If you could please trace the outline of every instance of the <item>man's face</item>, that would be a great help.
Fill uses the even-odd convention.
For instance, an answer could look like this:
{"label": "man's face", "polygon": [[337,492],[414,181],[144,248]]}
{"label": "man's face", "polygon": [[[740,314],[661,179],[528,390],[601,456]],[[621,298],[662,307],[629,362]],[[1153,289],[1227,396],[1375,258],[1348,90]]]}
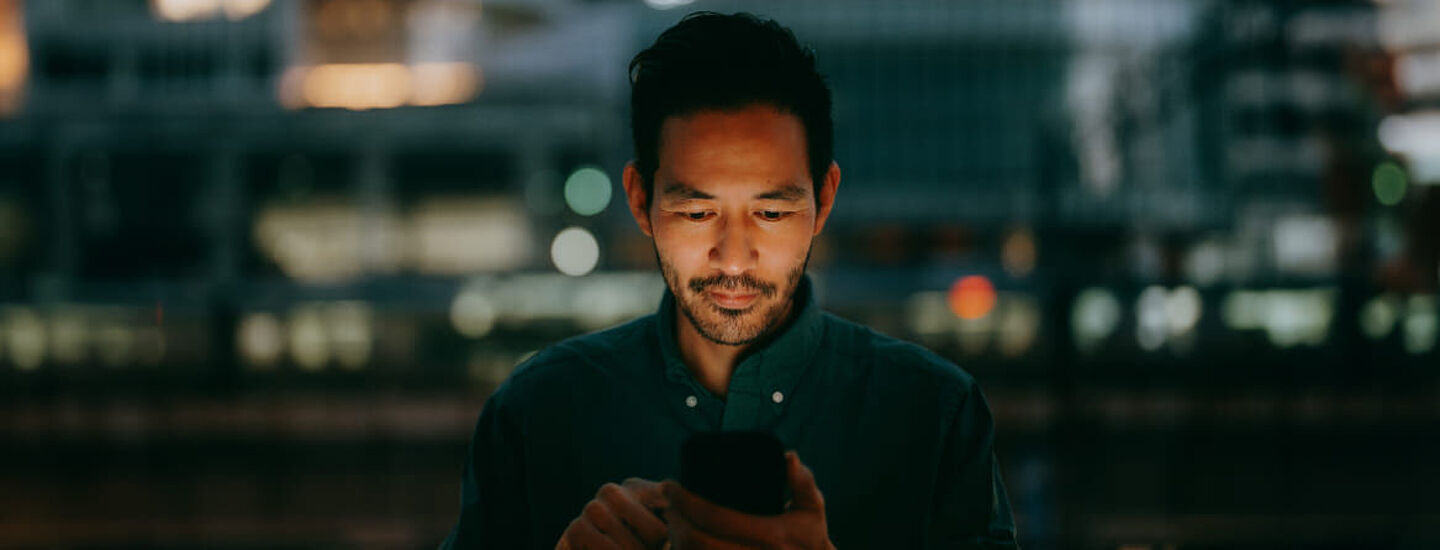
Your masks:
{"label": "man's face", "polygon": [[659,158],[649,209],[645,209],[634,167],[627,167],[626,184],[632,210],[643,230],[653,238],[662,273],[682,313],[707,340],[728,345],[741,345],[756,341],[785,320],[792,306],[792,299],[805,268],[812,240],[822,227],[839,173],[835,167],[821,184],[823,209],[817,207],[809,172],[804,127],[799,118],[762,104],[731,111],[707,111],[666,119],[661,128]]}

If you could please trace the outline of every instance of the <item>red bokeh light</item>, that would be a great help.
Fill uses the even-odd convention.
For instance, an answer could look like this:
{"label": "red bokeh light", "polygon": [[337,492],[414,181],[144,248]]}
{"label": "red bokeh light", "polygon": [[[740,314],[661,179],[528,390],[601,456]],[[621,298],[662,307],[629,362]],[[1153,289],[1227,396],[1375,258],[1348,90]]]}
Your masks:
{"label": "red bokeh light", "polygon": [[988,278],[981,275],[972,275],[959,278],[951,287],[948,294],[948,301],[950,309],[960,318],[970,320],[983,318],[993,310],[997,299],[995,288]]}

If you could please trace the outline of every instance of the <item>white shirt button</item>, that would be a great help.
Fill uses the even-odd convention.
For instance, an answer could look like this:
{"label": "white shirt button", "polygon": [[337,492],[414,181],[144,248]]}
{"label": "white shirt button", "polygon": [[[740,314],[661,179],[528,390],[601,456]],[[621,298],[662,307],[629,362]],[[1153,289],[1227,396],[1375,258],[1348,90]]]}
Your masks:
{"label": "white shirt button", "polygon": [[692,395],[686,397],[685,402],[686,406],[690,408],[695,408],[698,404],[698,400],[696,396]]}
{"label": "white shirt button", "polygon": [[772,401],[777,404],[782,402],[785,396],[779,391],[775,391],[772,395]]}

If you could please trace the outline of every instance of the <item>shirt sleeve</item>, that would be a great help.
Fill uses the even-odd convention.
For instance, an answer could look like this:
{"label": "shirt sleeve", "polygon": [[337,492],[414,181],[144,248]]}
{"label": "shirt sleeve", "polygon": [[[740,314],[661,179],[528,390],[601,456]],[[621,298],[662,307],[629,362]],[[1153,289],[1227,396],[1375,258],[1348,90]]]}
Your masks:
{"label": "shirt sleeve", "polygon": [[440,545],[441,549],[531,548],[528,499],[526,495],[522,440],[513,418],[507,418],[509,411],[503,405],[503,387],[488,399],[478,419],[469,446],[462,479],[460,516],[450,534]]}
{"label": "shirt sleeve", "polygon": [[935,501],[927,532],[927,548],[1002,549],[1018,548],[1015,538],[1015,527],[993,446],[994,425],[988,405],[977,386],[971,385],[968,392],[963,393],[947,433],[936,479]]}

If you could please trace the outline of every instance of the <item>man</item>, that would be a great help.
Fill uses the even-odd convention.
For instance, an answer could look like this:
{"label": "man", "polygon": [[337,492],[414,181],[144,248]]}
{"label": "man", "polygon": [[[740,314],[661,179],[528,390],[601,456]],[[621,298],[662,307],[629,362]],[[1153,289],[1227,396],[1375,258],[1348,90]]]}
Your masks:
{"label": "man", "polygon": [[[652,239],[667,288],[657,313],[608,330],[569,339],[544,350],[520,366],[486,403],[476,426],[463,479],[461,517],[444,546],[460,548],[821,548],[1013,548],[1014,527],[992,446],[993,429],[988,407],[973,379],[958,367],[920,348],[825,313],[815,304],[805,271],[810,249],[834,206],[841,171],[833,161],[829,89],[815,69],[813,55],[778,23],[743,14],[696,13],[682,19],[630,62],[635,159],[625,167],[623,180],[630,211],[642,232]],[[714,505],[677,484],[680,445],[692,433],[719,430],[771,430],[791,450],[786,457],[792,501],[780,516],[754,516]]]}

